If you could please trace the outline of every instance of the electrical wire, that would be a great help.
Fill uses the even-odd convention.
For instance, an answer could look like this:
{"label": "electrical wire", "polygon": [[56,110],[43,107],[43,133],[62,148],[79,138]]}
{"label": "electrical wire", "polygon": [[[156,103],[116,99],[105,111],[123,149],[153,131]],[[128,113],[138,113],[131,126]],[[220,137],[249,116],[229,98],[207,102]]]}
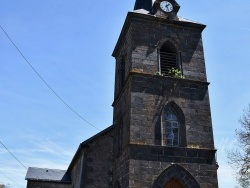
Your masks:
{"label": "electrical wire", "polygon": [[14,153],[13,155],[11,151],[10,153],[10,151],[0,140],[0,143],[8,152],[13,158],[17,161],[26,169],[28,169],[17,157],[15,157]]}
{"label": "electrical wire", "polygon": [[[8,152],[14,159],[18,162],[26,169],[28,169],[15,155],[11,152],[10,151],[0,140],[0,143]],[[36,173],[35,176],[37,176]],[[39,179],[38,177],[37,179]]]}
{"label": "electrical wire", "polygon": [[10,37],[5,30],[1,25],[0,23],[0,27],[1,29],[15,48],[23,58],[25,61],[31,68],[42,81],[52,92],[55,96],[75,114],[81,119],[88,124],[94,128],[98,130],[102,130],[100,129],[88,121],[84,118],[75,110],[57,93],[39,73],[34,67],[28,60],[21,51]]}
{"label": "electrical wire", "polygon": [[22,187],[24,186],[22,186],[10,178],[0,171],[0,175],[1,174],[8,179],[20,187],[24,188]]}

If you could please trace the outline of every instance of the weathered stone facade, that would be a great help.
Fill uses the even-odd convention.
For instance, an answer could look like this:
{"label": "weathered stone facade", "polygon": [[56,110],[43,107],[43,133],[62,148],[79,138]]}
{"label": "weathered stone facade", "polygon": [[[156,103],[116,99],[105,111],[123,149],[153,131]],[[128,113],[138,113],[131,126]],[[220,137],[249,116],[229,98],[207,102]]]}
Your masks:
{"label": "weathered stone facade", "polygon": [[[161,0],[155,0],[149,12],[150,0],[136,0],[136,10],[128,14],[113,54],[116,61],[113,125],[81,144],[72,161],[66,173],[70,178],[71,184],[64,187],[81,188],[143,188],[164,188],[170,181],[175,180],[183,188],[218,188],[217,173],[218,166],[215,157],[216,150],[214,146],[212,125],[208,89],[209,83],[207,82],[202,39],[202,35],[205,25],[189,21],[178,17],[177,13],[180,7],[174,0],[168,1],[174,5],[173,12],[166,14],[159,7]],[[166,44],[171,46],[170,52],[174,51],[176,68],[181,76],[171,76],[162,74],[161,50]],[[43,187],[37,185],[41,180],[28,179],[28,187]],[[169,128],[170,121],[166,117],[170,110],[175,119],[172,123],[175,127]],[[53,184],[49,186],[45,179],[46,187],[57,187]],[[139,8],[146,7],[145,11]],[[174,139],[176,143],[172,144]]]}
{"label": "weathered stone facade", "polygon": [[[180,19],[167,19],[167,16],[156,16],[158,15],[165,15],[158,9],[155,16],[136,12],[129,13],[125,22],[123,29],[113,54],[116,59],[116,80],[114,110],[114,124],[117,130],[115,136],[116,143],[121,145],[116,147],[119,151],[113,151],[119,153],[115,156],[113,183],[119,182],[120,187],[162,187],[171,179],[166,178],[161,186],[156,183],[157,178],[166,176],[165,173],[174,166],[191,178],[185,182],[180,183],[185,187],[218,187],[217,176],[217,165],[215,159],[215,153],[209,100],[208,89],[208,84],[206,76],[202,39],[202,32],[205,27],[204,25]],[[184,79],[168,77],[156,74],[160,71],[159,58],[159,53],[161,46],[167,42],[172,43],[178,53],[178,59],[181,65],[181,69]],[[168,106],[174,109],[178,114],[180,126],[179,141],[179,147],[170,147],[166,145],[166,128],[163,121],[164,111]],[[181,181],[183,178],[177,175],[170,176]],[[121,66],[125,67],[125,71],[122,73]],[[121,74],[124,74],[125,79],[121,79]],[[123,84],[120,83],[124,80]]]}
{"label": "weathered stone facade", "polygon": [[111,186],[112,182],[112,178],[113,156],[113,141],[114,127],[112,126],[107,129],[81,144],[68,170],[69,174],[71,174],[72,187],[80,188],[82,187],[86,188],[99,187],[107,188]]}

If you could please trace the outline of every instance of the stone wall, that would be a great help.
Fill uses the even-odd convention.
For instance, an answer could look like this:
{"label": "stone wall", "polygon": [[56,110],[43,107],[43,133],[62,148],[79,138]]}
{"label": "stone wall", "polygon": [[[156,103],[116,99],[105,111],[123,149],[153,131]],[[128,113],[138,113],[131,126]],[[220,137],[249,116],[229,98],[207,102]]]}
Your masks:
{"label": "stone wall", "polygon": [[[115,127],[113,183],[114,184],[123,188],[155,188],[164,187],[164,181],[169,181],[168,177],[173,177],[178,178],[185,187],[200,188],[217,188],[217,165],[215,159],[215,155],[212,126],[207,80],[206,74],[201,31],[206,27],[204,25],[192,23],[188,21],[181,21],[161,19],[153,16],[134,13],[129,13],[124,26],[113,55],[118,59],[121,54],[126,55],[127,59],[131,60],[126,70],[127,77],[125,86],[116,92],[114,104],[114,123]],[[180,56],[180,60],[184,79],[180,79],[161,76],[155,74],[160,71],[159,60],[159,51],[161,47],[166,41],[170,41],[175,47]],[[181,139],[179,147],[167,147],[165,138],[166,136],[162,119],[164,108],[168,105],[172,105],[178,113],[180,120],[180,135]],[[116,72],[116,79],[119,79],[119,72]]]}
{"label": "stone wall", "polygon": [[[132,188],[142,188],[140,187],[154,188],[154,184],[157,179],[163,172],[175,164],[172,163],[157,161],[131,160],[130,161],[130,166],[129,170],[130,174],[130,178],[129,187]],[[200,188],[218,188],[217,179],[217,168],[215,164],[192,164],[183,163],[177,165],[181,167],[185,170],[176,170],[176,172],[172,175],[177,178],[181,181],[189,174],[194,177],[195,181],[191,182],[186,181],[181,183],[186,187],[195,188],[200,186]],[[200,185],[198,186],[194,186],[196,182]],[[169,172],[166,176],[172,176]],[[166,182],[162,182],[162,188]],[[186,186],[185,184],[190,184]],[[193,183],[193,185],[189,183]]]}
{"label": "stone wall", "polygon": [[211,116],[208,93],[208,83],[204,82],[200,82],[184,79],[169,78],[161,76],[156,76],[134,73],[131,80],[131,109],[130,132],[130,143],[134,144],[157,145],[164,145],[164,138],[162,132],[162,112],[164,108],[168,103],[173,102],[181,108],[185,118],[185,123],[182,125],[185,130],[186,141],[187,147],[196,148],[209,148],[214,149]]}
{"label": "stone wall", "polygon": [[201,36],[202,29],[189,25],[181,26],[177,23],[175,24],[166,20],[149,21],[143,20],[136,20],[135,18],[131,24],[132,30],[133,49],[132,56],[132,70],[134,70],[148,74],[156,74],[159,70],[159,61],[158,57],[159,49],[166,41],[170,41],[176,48],[179,53],[181,53],[181,61],[183,70],[183,74],[186,79],[190,79],[200,81],[206,81],[205,61],[204,59],[203,46]]}
{"label": "stone wall", "polygon": [[115,125],[114,145],[114,157],[118,158],[120,154],[122,149],[123,148],[129,143],[130,123],[131,114],[130,110],[131,106],[131,86],[129,80],[118,97],[115,101],[114,104],[113,124]]}
{"label": "stone wall", "polygon": [[124,148],[122,153],[118,158],[114,158],[113,178],[113,184],[115,188],[124,188],[129,187],[129,166],[130,162],[129,161],[129,157],[128,146]]}
{"label": "stone wall", "polygon": [[125,64],[124,69],[125,67],[124,74],[124,81],[127,79],[129,74],[131,70],[132,62],[132,56],[131,58],[133,42],[132,40],[131,29],[130,27],[127,32],[121,49],[120,49],[119,53],[116,58],[116,62],[115,79],[115,95],[114,93],[115,98],[118,97],[119,94],[123,88],[122,87],[123,84],[125,84],[124,82],[122,85],[121,80],[121,69],[122,65],[120,64],[124,63]]}
{"label": "stone wall", "polygon": [[[126,75],[132,71],[155,75],[159,70],[159,58],[158,54],[160,48],[166,41],[170,41],[175,47],[180,54],[182,67],[184,76],[188,79],[203,81],[206,81],[206,75],[205,64],[201,32],[205,27],[204,25],[192,23],[193,22],[180,22],[157,18],[147,15],[141,15],[134,13],[129,13],[117,45],[115,50],[116,66],[119,67],[119,60],[121,55],[125,55],[126,59]],[[119,78],[118,71],[116,71],[116,86]]]}
{"label": "stone wall", "polygon": [[110,131],[103,135],[98,137],[91,142],[84,146],[84,150],[85,150],[84,154],[85,165],[83,174],[84,178],[84,188],[90,188],[97,187],[108,188],[112,187],[112,178],[113,156],[113,139],[114,129],[111,129]]}
{"label": "stone wall", "polygon": [[84,156],[83,152],[81,151],[77,158],[75,163],[71,171],[71,177],[72,183],[72,187],[77,188],[81,188],[81,184],[83,180],[82,177],[83,160],[83,156]]}
{"label": "stone wall", "polygon": [[118,184],[123,181],[123,185],[127,187],[128,186],[129,178],[128,170],[129,164],[129,160],[127,150],[127,145],[129,144],[130,124],[130,120],[131,116],[130,111],[131,101],[131,86],[129,80],[127,83],[120,94],[120,96],[115,100],[114,107],[114,118],[113,122],[115,126],[114,145],[114,156],[113,161],[114,159],[113,168],[113,184]]}
{"label": "stone wall", "polygon": [[113,179],[113,183],[123,188],[162,188],[172,178],[178,179],[185,187],[196,188],[218,188],[217,177],[217,169],[218,167],[215,160],[215,156],[216,150],[203,149],[187,148],[171,147],[147,145],[142,145],[130,144],[124,149],[122,154],[114,164]]}

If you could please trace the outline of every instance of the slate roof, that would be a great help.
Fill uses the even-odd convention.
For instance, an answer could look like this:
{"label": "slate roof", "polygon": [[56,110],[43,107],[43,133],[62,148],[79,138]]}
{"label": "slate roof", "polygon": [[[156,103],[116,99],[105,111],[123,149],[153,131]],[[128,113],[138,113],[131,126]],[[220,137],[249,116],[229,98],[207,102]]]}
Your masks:
{"label": "slate roof", "polygon": [[71,182],[71,178],[70,177],[66,172],[66,170],[49,169],[45,168],[39,168],[29,167],[26,176],[26,180],[44,181],[54,182],[69,183]]}

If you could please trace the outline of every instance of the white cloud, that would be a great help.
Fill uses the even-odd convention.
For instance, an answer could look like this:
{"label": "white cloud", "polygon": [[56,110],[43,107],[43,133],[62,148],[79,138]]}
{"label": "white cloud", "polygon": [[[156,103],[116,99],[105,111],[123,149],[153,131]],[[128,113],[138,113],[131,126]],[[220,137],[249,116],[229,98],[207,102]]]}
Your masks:
{"label": "white cloud", "polygon": [[218,151],[222,151],[229,150],[235,148],[236,139],[232,139],[228,137],[223,137],[225,138],[220,139],[218,143],[216,143],[216,148],[217,146]]}
{"label": "white cloud", "polygon": [[35,141],[37,148],[35,151],[44,153],[48,153],[58,156],[63,157],[61,156],[66,157],[72,157],[73,153],[71,150],[70,152],[68,148],[66,148],[62,147],[62,146],[55,142],[53,142],[49,139],[48,139],[44,141]]}
{"label": "white cloud", "polygon": [[[66,170],[73,157],[74,153],[71,148],[67,148],[60,143],[53,141],[50,139],[45,140],[37,138],[35,139],[33,135],[25,135],[31,138],[32,137],[30,141],[29,148],[9,149],[11,153],[12,153],[27,167],[51,168],[56,169],[62,169]],[[0,172],[4,173],[8,177],[15,177],[15,182],[16,182],[26,188],[25,174],[26,176],[27,169],[26,169],[8,153],[5,149],[1,148],[0,151]],[[8,183],[10,184],[12,188],[21,187],[16,185],[4,176],[0,174],[0,180],[4,182],[5,184]]]}

